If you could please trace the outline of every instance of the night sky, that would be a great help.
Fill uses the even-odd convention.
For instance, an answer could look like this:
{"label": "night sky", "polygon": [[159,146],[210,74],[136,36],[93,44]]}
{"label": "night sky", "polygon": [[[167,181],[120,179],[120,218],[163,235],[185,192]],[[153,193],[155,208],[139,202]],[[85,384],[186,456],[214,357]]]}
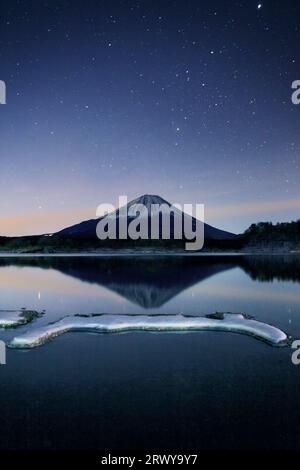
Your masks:
{"label": "night sky", "polygon": [[131,199],[145,193],[158,194],[171,202],[205,204],[207,222],[224,229],[240,232],[259,220],[286,221],[300,218],[300,107],[291,103],[291,83],[300,78],[300,1],[190,1],[99,1],[12,0],[0,2],[0,77],[7,85],[7,104],[0,107],[0,235],[50,232],[95,215],[98,203],[114,203],[119,195],[126,194]]}

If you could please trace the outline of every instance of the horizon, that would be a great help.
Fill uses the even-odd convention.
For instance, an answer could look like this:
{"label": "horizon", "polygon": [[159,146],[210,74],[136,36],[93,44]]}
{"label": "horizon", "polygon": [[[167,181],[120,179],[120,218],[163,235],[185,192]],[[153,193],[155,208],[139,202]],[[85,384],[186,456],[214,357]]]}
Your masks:
{"label": "horizon", "polygon": [[[67,215],[63,210],[53,213],[39,213],[31,214],[28,218],[28,214],[21,216],[7,216],[7,224],[10,228],[11,232],[4,234],[0,233],[1,237],[39,236],[54,233],[71,226],[76,225],[87,220],[93,219],[97,220],[101,215],[97,214],[97,211],[90,208],[84,208],[79,210],[69,211]],[[296,217],[294,220],[276,220],[266,219],[254,220],[243,230],[239,232],[209,222],[206,217],[206,210],[204,210],[204,222],[216,228],[236,234],[242,234],[252,223],[267,222],[278,223],[299,221]],[[248,211],[250,214],[256,211],[256,206],[246,205],[231,206],[215,208],[215,214],[225,214],[227,209],[230,215],[231,213],[240,210],[243,214]],[[46,225],[45,218],[48,219],[50,214],[52,220],[55,220],[54,225],[48,224],[53,229],[39,232],[37,227],[35,232],[30,230],[32,226]],[[272,201],[260,207],[264,211],[273,209],[276,213],[278,208],[285,209],[277,202]],[[152,194],[144,194],[128,199],[128,205],[136,199],[146,196],[155,196]],[[171,204],[181,204],[177,201],[170,201],[156,193],[156,196]],[[288,202],[293,202],[295,207],[300,207],[300,200],[298,200]],[[25,232],[21,232],[22,228],[26,224]],[[182,209],[184,209],[184,203],[181,203]],[[116,208],[123,207],[116,204]],[[183,212],[189,214],[188,210]],[[28,222],[31,216],[31,223]],[[110,202],[105,200],[105,204]],[[116,200],[110,203],[115,203]],[[213,210],[208,212],[213,213]]]}

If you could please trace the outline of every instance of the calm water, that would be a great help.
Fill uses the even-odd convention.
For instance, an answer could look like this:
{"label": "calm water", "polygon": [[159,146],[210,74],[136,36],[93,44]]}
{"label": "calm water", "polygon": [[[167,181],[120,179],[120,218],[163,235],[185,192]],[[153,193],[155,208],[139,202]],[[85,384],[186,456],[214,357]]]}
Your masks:
{"label": "calm water", "polygon": [[[0,367],[0,448],[57,449],[80,448],[84,449],[159,448],[223,449],[242,448],[280,448],[300,449],[300,405],[298,394],[300,383],[300,368],[291,364],[291,348],[273,348],[253,338],[229,333],[200,332],[175,334],[157,333],[93,334],[81,333],[66,334],[39,348],[27,351],[7,350],[7,365]],[[73,257],[25,258],[0,258],[0,309],[17,309],[23,307],[38,310],[46,309],[46,314],[32,324],[10,331],[0,331],[0,338],[6,340],[28,329],[77,313],[171,314],[202,315],[219,311],[242,312],[283,329],[296,338],[300,338],[300,257],[271,257],[203,256],[179,258],[146,257],[80,258]]]}

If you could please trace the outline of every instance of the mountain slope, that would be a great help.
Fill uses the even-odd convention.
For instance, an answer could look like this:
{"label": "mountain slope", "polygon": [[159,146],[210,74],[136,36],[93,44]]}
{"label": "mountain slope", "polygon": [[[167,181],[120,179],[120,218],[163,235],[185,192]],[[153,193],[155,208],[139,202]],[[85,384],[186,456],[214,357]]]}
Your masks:
{"label": "mountain slope", "polygon": [[[88,220],[64,229],[56,233],[55,235],[65,238],[65,237],[73,239],[96,239],[96,228],[98,223],[102,218]],[[155,195],[144,195],[126,204],[128,210],[138,204],[142,204],[148,208],[149,214],[152,203],[161,205],[164,204],[170,208],[171,204],[159,196]],[[218,240],[228,240],[236,238],[236,235],[229,232],[218,229],[208,224],[204,223],[204,229],[205,239]],[[116,215],[117,223],[117,228],[120,217],[120,211],[119,209],[114,212],[103,217],[112,217]],[[196,223],[196,219],[190,216],[187,217],[191,217],[193,229],[195,229]],[[171,239],[172,237],[172,227],[174,220],[173,215],[171,218]],[[128,224],[135,218],[128,216]],[[182,212],[178,210],[176,214],[182,216]],[[149,216],[149,221],[151,225],[151,216]],[[160,227],[160,234],[161,232],[161,225]]]}

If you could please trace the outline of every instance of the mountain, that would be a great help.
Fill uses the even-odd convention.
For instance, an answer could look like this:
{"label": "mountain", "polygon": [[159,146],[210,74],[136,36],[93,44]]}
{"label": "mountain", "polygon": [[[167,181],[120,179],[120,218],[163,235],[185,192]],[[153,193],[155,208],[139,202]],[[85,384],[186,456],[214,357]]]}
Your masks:
{"label": "mountain", "polygon": [[[61,238],[69,238],[74,240],[78,239],[91,240],[96,238],[96,229],[98,222],[104,218],[116,216],[117,226],[117,234],[118,230],[120,217],[120,211],[119,209],[114,212],[103,217],[88,220],[66,228],[56,233],[55,235]],[[142,204],[147,207],[149,214],[150,214],[151,205],[156,204],[160,205],[164,204],[171,208],[171,203],[156,195],[147,195],[147,194],[133,200],[127,204],[127,210],[131,209],[138,204]],[[204,224],[204,233],[205,239],[216,240],[231,240],[237,237],[237,236],[229,232],[223,231],[205,223]],[[173,232],[174,215],[172,215],[170,224],[171,228],[171,238],[173,237],[174,231]],[[192,219],[192,226],[194,231],[196,225],[196,219],[190,216],[186,216]],[[176,216],[182,217],[183,213],[177,209]],[[128,225],[136,217],[128,217]],[[151,224],[151,216],[149,216],[149,228]],[[159,230],[161,239],[161,219]]]}

